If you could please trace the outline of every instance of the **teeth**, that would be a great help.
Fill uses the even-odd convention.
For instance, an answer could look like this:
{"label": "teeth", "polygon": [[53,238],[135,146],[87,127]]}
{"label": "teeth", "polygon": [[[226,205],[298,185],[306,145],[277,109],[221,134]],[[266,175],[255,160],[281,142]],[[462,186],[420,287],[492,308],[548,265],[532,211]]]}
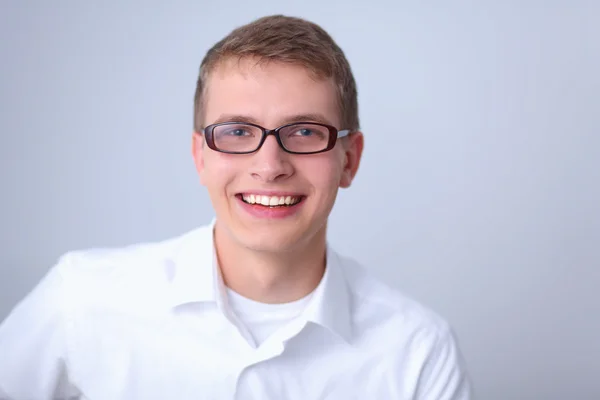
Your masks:
{"label": "teeth", "polygon": [[243,194],[242,197],[245,202],[251,204],[260,204],[266,206],[276,206],[291,205],[295,204],[299,202],[299,197],[289,196],[269,196],[249,194]]}

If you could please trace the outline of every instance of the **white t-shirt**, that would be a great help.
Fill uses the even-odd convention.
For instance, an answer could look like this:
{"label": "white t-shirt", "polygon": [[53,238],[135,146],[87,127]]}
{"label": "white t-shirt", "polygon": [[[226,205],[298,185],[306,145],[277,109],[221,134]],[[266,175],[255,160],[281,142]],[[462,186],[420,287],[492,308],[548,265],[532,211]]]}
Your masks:
{"label": "white t-shirt", "polygon": [[241,323],[240,325],[246,328],[258,347],[268,338],[280,329],[291,323],[295,319],[299,317],[308,304],[312,296],[312,292],[308,295],[298,300],[291,302],[279,304],[270,304],[258,302],[247,298],[228,288],[226,288],[228,304],[232,311]]}

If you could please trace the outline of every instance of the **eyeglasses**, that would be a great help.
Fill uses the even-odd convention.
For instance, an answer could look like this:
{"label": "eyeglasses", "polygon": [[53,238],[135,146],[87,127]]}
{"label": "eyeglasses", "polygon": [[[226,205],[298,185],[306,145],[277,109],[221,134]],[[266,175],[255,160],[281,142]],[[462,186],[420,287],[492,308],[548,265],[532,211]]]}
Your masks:
{"label": "eyeglasses", "polygon": [[233,154],[248,154],[257,151],[264,143],[268,135],[274,135],[281,148],[288,153],[297,154],[314,154],[329,151],[334,147],[337,139],[349,135],[350,130],[342,130],[338,131],[335,127],[325,124],[309,122],[299,122],[288,124],[272,130],[267,129],[255,124],[238,122],[226,122],[209,125],[203,129],[208,147],[218,152]]}

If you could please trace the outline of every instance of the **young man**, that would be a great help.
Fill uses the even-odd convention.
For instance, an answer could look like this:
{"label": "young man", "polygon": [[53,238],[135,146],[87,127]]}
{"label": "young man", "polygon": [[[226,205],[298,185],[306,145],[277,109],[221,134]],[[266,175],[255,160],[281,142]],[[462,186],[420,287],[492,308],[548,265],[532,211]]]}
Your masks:
{"label": "young man", "polygon": [[323,29],[301,19],[273,15],[237,29],[213,47],[202,62],[196,93],[192,153],[201,183],[206,186],[217,216],[212,223],[174,239],[113,250],[72,252],[64,256],[35,289],[13,311],[0,328],[0,397],[11,399],[318,399],[469,399],[471,394],[457,345],[445,320],[373,278],[365,269],[329,248],[326,239],[327,220],[339,189],[349,187],[359,167],[363,145],[354,79],[344,54]]}

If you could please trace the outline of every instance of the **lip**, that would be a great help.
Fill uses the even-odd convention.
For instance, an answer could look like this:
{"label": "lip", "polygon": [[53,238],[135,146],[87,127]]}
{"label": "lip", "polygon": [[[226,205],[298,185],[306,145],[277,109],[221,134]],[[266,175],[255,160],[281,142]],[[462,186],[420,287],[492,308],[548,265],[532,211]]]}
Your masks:
{"label": "lip", "polygon": [[[241,192],[235,196],[235,200],[242,210],[244,212],[252,217],[262,219],[283,219],[293,217],[304,205],[306,196],[290,192],[277,192],[255,191],[250,192]],[[299,202],[293,205],[288,206],[272,207],[247,203],[242,200],[242,193],[247,194],[255,194],[269,196],[295,196],[301,198]]]}

